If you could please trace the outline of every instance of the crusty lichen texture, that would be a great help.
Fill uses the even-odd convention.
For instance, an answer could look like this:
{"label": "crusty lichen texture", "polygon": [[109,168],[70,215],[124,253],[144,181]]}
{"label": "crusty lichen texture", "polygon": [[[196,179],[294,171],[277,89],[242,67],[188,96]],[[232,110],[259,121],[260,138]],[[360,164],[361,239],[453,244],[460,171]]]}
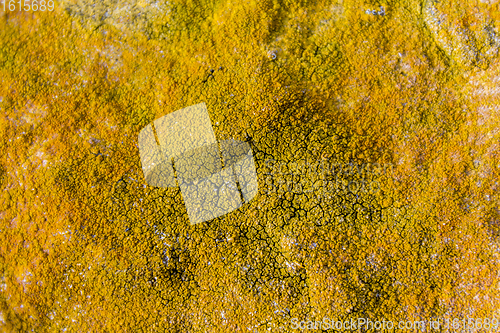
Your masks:
{"label": "crusty lichen texture", "polygon": [[[54,12],[0,12],[0,324],[3,331],[142,332],[290,332],[292,319],[305,320],[368,318],[372,320],[418,320],[436,318],[496,318],[500,317],[499,273],[499,122],[498,3],[467,1],[228,1],[197,0],[141,1],[57,1]],[[237,210],[208,222],[190,225],[180,190],[148,186],[142,173],[137,139],[140,129],[165,114],[202,102],[206,103],[217,139],[249,142],[258,174],[259,192],[254,199]],[[355,183],[378,184],[369,191],[351,185]],[[347,165],[364,168],[345,171]]]}

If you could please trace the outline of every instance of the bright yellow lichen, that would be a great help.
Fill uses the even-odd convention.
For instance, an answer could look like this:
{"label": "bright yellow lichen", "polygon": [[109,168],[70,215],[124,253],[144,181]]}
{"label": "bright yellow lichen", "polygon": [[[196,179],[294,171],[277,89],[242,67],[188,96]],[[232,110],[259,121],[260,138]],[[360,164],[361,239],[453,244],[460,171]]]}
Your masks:
{"label": "bright yellow lichen", "polygon": [[[498,114],[497,5],[468,2],[461,6],[441,2],[393,1],[256,1],[244,2],[187,0],[152,3],[60,1],[53,12],[2,13],[0,17],[0,141],[1,147],[0,316],[4,330],[15,331],[229,331],[289,331],[291,318],[306,320],[366,318],[391,320],[478,317],[499,318],[498,276]],[[206,223],[190,226],[179,190],[148,187],[142,175],[137,140],[140,129],[169,112],[205,101],[217,138],[247,141],[251,145],[259,179],[259,195],[240,209]],[[338,172],[340,166],[371,167],[372,172],[360,171]],[[361,190],[354,186],[361,183],[378,184],[376,191]]]}

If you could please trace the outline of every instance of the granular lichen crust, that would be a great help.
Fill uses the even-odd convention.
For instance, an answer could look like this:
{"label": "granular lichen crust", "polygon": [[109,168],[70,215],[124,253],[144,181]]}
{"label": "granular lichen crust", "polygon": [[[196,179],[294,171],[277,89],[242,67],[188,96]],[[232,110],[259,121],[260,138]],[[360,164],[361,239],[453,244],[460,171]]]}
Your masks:
{"label": "granular lichen crust", "polygon": [[[346,320],[364,318],[396,321],[438,318],[499,318],[499,299],[498,112],[497,4],[482,3],[475,13],[470,3],[461,6],[417,1],[220,1],[182,0],[158,2],[118,2],[60,1],[53,12],[0,12],[0,180],[0,324],[5,331],[180,331],[185,332],[290,331],[292,318],[318,320],[324,317]],[[139,131],[160,117],[201,102],[206,103],[217,140],[243,140],[251,147],[258,178],[259,192],[249,203],[209,222],[191,225],[179,188],[150,187],[143,176],[138,141]]]}

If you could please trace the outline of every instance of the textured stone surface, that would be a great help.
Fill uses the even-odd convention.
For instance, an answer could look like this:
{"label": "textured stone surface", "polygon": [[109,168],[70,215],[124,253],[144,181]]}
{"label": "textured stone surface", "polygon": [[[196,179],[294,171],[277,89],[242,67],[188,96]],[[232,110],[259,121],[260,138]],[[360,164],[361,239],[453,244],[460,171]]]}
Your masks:
{"label": "textured stone surface", "polygon": [[[289,331],[292,318],[318,320],[324,317],[348,320],[361,317],[399,321],[436,317],[465,318],[491,318],[499,315],[498,238],[499,234],[498,59],[486,25],[498,35],[498,3],[489,2],[434,3],[435,13],[428,12],[430,2],[412,1],[217,1],[187,0],[152,3],[96,2],[75,1],[58,2],[54,13],[0,13],[0,206],[0,322],[4,331],[180,331],[184,332]],[[141,130],[159,117],[203,101],[208,106],[216,140],[236,139],[251,145],[260,190],[251,202],[208,223],[190,224],[180,189],[149,187],[144,179],[137,139]],[[375,166],[376,172],[354,171],[346,166]],[[361,183],[379,185],[379,191],[356,190]],[[338,166],[325,173],[323,165]]]}

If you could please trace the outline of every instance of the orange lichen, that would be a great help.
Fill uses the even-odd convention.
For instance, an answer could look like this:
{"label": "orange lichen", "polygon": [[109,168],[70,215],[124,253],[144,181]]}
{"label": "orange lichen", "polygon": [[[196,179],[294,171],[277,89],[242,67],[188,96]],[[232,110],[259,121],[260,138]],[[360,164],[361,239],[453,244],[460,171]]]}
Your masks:
{"label": "orange lichen", "polygon": [[[166,2],[158,8],[149,3],[61,1],[53,12],[0,13],[0,167],[1,201],[0,254],[0,319],[5,331],[164,331],[289,331],[291,319],[360,318],[395,320],[478,317],[499,318],[498,242],[500,215],[498,209],[498,114],[497,5],[483,3],[475,12],[471,1],[462,6],[429,1],[356,1],[331,3],[324,1],[253,1],[240,3],[225,1],[184,0]],[[199,102],[206,102],[217,138],[249,141],[252,148],[259,178],[259,194],[247,206],[209,222],[190,226],[179,190],[149,187],[143,179],[137,143],[139,130],[160,116]],[[332,171],[332,166],[377,166],[376,172]],[[379,184],[378,191],[363,190],[351,184]],[[338,184],[334,192],[325,191],[326,184]]]}

